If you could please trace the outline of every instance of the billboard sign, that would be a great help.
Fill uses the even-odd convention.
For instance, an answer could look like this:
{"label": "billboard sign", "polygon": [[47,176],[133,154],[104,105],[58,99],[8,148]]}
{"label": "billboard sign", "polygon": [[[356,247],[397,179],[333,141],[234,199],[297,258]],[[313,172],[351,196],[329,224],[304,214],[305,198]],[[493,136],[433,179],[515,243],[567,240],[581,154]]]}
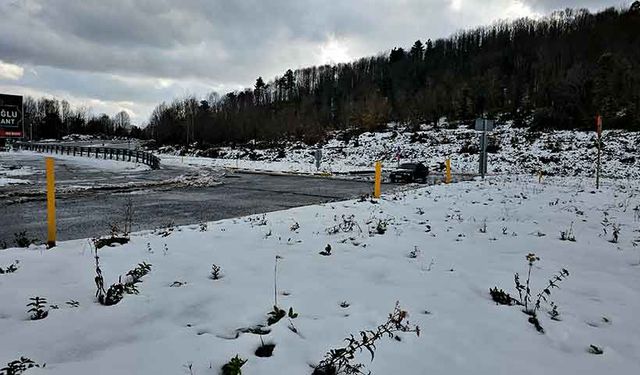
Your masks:
{"label": "billboard sign", "polygon": [[23,137],[24,132],[23,111],[23,96],[0,94],[0,138],[18,138]]}

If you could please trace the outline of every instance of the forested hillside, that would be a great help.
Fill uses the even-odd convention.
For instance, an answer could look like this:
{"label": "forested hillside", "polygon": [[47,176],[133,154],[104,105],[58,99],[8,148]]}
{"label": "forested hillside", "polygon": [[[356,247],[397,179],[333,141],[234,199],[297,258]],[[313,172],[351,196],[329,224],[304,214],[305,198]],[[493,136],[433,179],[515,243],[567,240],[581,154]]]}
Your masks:
{"label": "forested hillside", "polygon": [[253,88],[199,102],[194,98],[159,105],[151,117],[148,130],[161,142],[180,142],[188,139],[215,143],[232,140],[240,141],[254,138],[277,139],[285,134],[297,138],[317,138],[326,130],[353,127],[369,131],[391,121],[413,124],[433,122],[444,115],[451,120],[468,120],[485,111],[492,115],[502,114],[519,126],[559,128],[592,128],[594,115],[599,112],[605,118],[606,126],[640,130],[640,3],[636,2],[630,9],[620,10],[611,8],[593,15],[586,10],[565,10],[540,20],[523,19],[460,32],[446,39],[416,41],[410,49],[395,48],[388,54],[364,58],[348,64],[317,66],[291,71],[266,83],[259,77]]}
{"label": "forested hillside", "polygon": [[[314,141],[322,137],[327,130],[353,128],[360,130],[374,130],[391,121],[409,124],[436,123],[439,118],[446,117],[451,121],[467,121],[484,112],[504,120],[513,120],[515,126],[530,126],[540,129],[592,128],[595,114],[602,114],[606,127],[640,130],[640,1],[625,9],[610,8],[594,14],[586,10],[564,10],[538,20],[522,19],[459,32],[445,39],[417,41],[409,48],[397,47],[386,53],[345,64],[316,66],[288,71],[268,82],[259,77],[252,88],[220,95],[213,92],[204,99],[189,97],[158,105],[151,115],[145,134],[161,143],[181,143],[197,141],[201,143],[243,142],[252,139],[275,140],[284,137]],[[48,124],[41,123],[40,134],[60,134],[71,129],[64,121],[54,121],[64,131],[47,131]],[[77,132],[92,132],[86,124],[78,124]]]}

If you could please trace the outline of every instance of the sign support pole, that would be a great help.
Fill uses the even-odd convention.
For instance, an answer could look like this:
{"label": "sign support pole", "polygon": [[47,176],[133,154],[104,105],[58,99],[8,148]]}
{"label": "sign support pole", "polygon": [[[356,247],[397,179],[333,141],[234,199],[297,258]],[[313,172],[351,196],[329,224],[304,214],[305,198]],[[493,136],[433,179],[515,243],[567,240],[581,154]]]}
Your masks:
{"label": "sign support pole", "polygon": [[50,157],[46,157],[46,169],[47,191],[47,206],[48,228],[48,234],[47,247],[50,248],[55,247],[56,243],[56,226],[55,203],[55,184],[54,163],[54,159]]}
{"label": "sign support pole", "polygon": [[599,189],[600,184],[601,162],[601,144],[602,122],[602,118],[599,114],[596,119],[597,142],[597,159],[596,182],[596,189],[600,190]]}

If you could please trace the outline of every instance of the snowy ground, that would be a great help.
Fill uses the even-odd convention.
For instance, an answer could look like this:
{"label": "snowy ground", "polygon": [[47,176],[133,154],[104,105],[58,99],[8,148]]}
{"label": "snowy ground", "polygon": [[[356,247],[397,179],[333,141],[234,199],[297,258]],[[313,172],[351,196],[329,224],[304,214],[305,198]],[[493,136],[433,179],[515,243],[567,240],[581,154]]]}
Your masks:
{"label": "snowy ground", "polygon": [[18,178],[15,177],[20,177],[29,176],[37,173],[34,169],[29,166],[25,166],[14,163],[10,163],[8,158],[1,157],[7,153],[0,153],[0,187],[9,185],[20,184],[30,184],[29,180]]}
{"label": "snowy ground", "polygon": [[[350,171],[373,170],[374,161],[382,160],[385,168],[394,168],[399,154],[402,161],[422,161],[434,170],[442,169],[445,158],[451,156],[453,173],[478,173],[478,133],[463,126],[449,128],[445,126],[437,127],[423,126],[420,131],[414,133],[390,126],[388,131],[376,133],[364,133],[356,137],[347,137],[339,132],[324,145],[310,146],[299,143],[289,143],[280,148],[250,150],[241,148],[232,149],[227,147],[216,148],[206,151],[186,151],[191,156],[213,155],[217,157],[210,159],[202,158],[201,163],[208,165],[279,171],[316,173],[314,150],[321,146],[323,153],[320,172],[340,173]],[[516,174],[527,173],[536,174],[540,171],[548,175],[571,176],[593,176],[595,172],[596,148],[596,132],[559,131],[545,132],[531,132],[527,129],[517,129],[507,125],[500,125],[490,134],[489,161],[488,171],[492,174]],[[617,131],[604,131],[603,136],[603,175],[614,178],[640,178],[640,133]],[[178,150],[166,147],[161,152],[177,154]]]}
{"label": "snowy ground", "polygon": [[[17,272],[0,275],[0,365],[25,355],[47,368],[29,370],[29,374],[189,374],[215,374],[234,354],[246,359],[242,374],[309,374],[329,349],[344,346],[344,338],[383,323],[397,300],[421,329],[421,336],[401,335],[401,341],[385,339],[378,344],[373,363],[366,351],[356,358],[376,374],[586,374],[631,374],[640,372],[640,326],[637,322],[640,296],[640,182],[605,180],[602,190],[594,192],[591,179],[547,179],[541,184],[531,177],[506,177],[436,186],[385,196],[378,201],[347,201],[209,223],[203,232],[198,224],[163,233],[136,233],[127,245],[99,250],[100,263],[107,287],[142,260],[153,265],[138,287],[139,295],[126,295],[119,304],[106,308],[95,301],[94,258],[87,240],[66,241],[51,251],[38,248],[0,250],[0,268],[19,260]],[[525,279],[527,253],[536,253],[541,259],[532,267],[532,288],[537,293],[554,273],[565,267],[571,274],[551,296],[558,306],[560,321],[551,320],[545,304],[538,315],[546,333],[538,333],[517,306],[497,306],[487,292],[494,285],[516,296],[512,277],[516,271]],[[278,306],[298,312],[298,318],[278,321],[262,339],[276,345],[272,358],[258,358],[253,353],[260,344],[260,336],[237,330],[265,323],[274,302],[273,273],[277,255]],[[42,320],[30,321],[25,306],[36,295],[59,307]],[[348,232],[328,233],[353,215],[354,227]],[[222,279],[208,278],[213,263],[222,267]],[[571,229],[577,241],[560,241],[560,232]],[[588,353],[590,344],[603,349],[602,355]],[[333,248],[330,256],[319,255],[328,243]],[[381,235],[375,228],[382,220],[387,230]],[[72,299],[80,303],[76,308],[64,303]],[[619,226],[618,243],[610,242]],[[298,333],[287,328],[292,322]]]}
{"label": "snowy ground", "polygon": [[22,151],[14,151],[6,153],[0,153],[0,158],[6,157],[9,160],[14,159],[14,155],[33,156],[40,156],[44,159],[46,157],[51,157],[57,160],[62,160],[73,163],[73,164],[88,170],[107,170],[115,172],[142,171],[148,170],[151,168],[145,164],[139,163],[122,161],[78,156],[57,154],[41,153],[30,151],[20,150]]}

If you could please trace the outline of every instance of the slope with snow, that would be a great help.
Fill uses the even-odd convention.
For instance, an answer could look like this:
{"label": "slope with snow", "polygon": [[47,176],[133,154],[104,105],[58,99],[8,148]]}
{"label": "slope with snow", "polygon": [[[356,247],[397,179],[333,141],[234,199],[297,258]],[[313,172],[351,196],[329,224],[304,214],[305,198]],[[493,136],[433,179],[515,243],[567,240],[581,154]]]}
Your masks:
{"label": "slope with snow", "polygon": [[[208,165],[279,171],[316,173],[314,150],[322,147],[323,154],[320,171],[336,173],[363,170],[372,170],[375,161],[382,160],[386,169],[397,166],[399,155],[401,161],[422,161],[435,171],[442,170],[445,158],[451,157],[453,173],[477,173],[478,161],[479,133],[464,126],[451,126],[441,123],[442,127],[424,126],[417,132],[405,131],[401,126],[391,126],[387,131],[375,133],[365,133],[350,138],[342,132],[337,132],[326,144],[309,146],[296,142],[287,144],[281,148],[251,149],[222,147],[205,152],[196,150],[185,151],[192,156],[212,155],[216,158],[192,158]],[[488,170],[490,174],[519,174],[523,173],[568,176],[594,176],[596,167],[595,163],[597,153],[595,132],[564,131],[534,132],[506,124],[497,126],[495,131],[490,133],[489,161]],[[615,178],[640,178],[640,133],[610,130],[603,133],[603,176]],[[179,153],[175,148],[165,147],[160,152]]]}
{"label": "slope with snow", "polygon": [[[217,374],[221,366],[236,354],[249,360],[242,368],[242,374],[309,374],[329,349],[344,346],[344,338],[383,323],[397,301],[410,313],[410,321],[421,326],[421,336],[399,334],[399,341],[384,338],[377,346],[373,363],[366,351],[356,357],[375,374],[559,374],[630,374],[640,372],[640,325],[636,324],[640,303],[640,183],[605,180],[600,191],[594,191],[591,179],[567,178],[536,179],[505,176],[450,185],[440,185],[384,196],[379,200],[345,201],[162,231],[134,233],[129,244],[99,249],[100,264],[107,286],[144,260],[153,266],[138,286],[139,295],[126,295],[120,303],[107,307],[95,302],[94,259],[88,240],[66,241],[50,251],[40,248],[0,250],[0,268],[19,260],[17,272],[0,275],[0,365],[24,355],[47,367],[29,370],[28,374],[159,374],[184,373]],[[538,333],[518,306],[498,306],[489,297],[489,288],[497,286],[517,297],[512,278],[517,271],[526,280],[528,252],[540,256],[532,270],[532,288],[536,294],[556,272],[565,267],[571,274],[550,296],[558,306],[559,320],[549,318],[550,306],[544,303],[538,315],[546,333]],[[277,256],[277,304],[284,309],[292,307],[300,316],[275,323],[263,337],[243,330],[265,323],[274,302],[274,268]],[[59,307],[42,320],[30,321],[25,306],[33,296],[41,296]],[[272,358],[259,358],[253,354],[262,341],[276,345]],[[212,280],[209,276],[212,263],[221,267],[222,279]],[[561,241],[560,231],[571,232],[577,241]],[[591,344],[603,350],[600,356],[589,352]],[[329,244],[332,250],[328,257],[319,254]],[[73,298],[80,307],[67,305]]]}

